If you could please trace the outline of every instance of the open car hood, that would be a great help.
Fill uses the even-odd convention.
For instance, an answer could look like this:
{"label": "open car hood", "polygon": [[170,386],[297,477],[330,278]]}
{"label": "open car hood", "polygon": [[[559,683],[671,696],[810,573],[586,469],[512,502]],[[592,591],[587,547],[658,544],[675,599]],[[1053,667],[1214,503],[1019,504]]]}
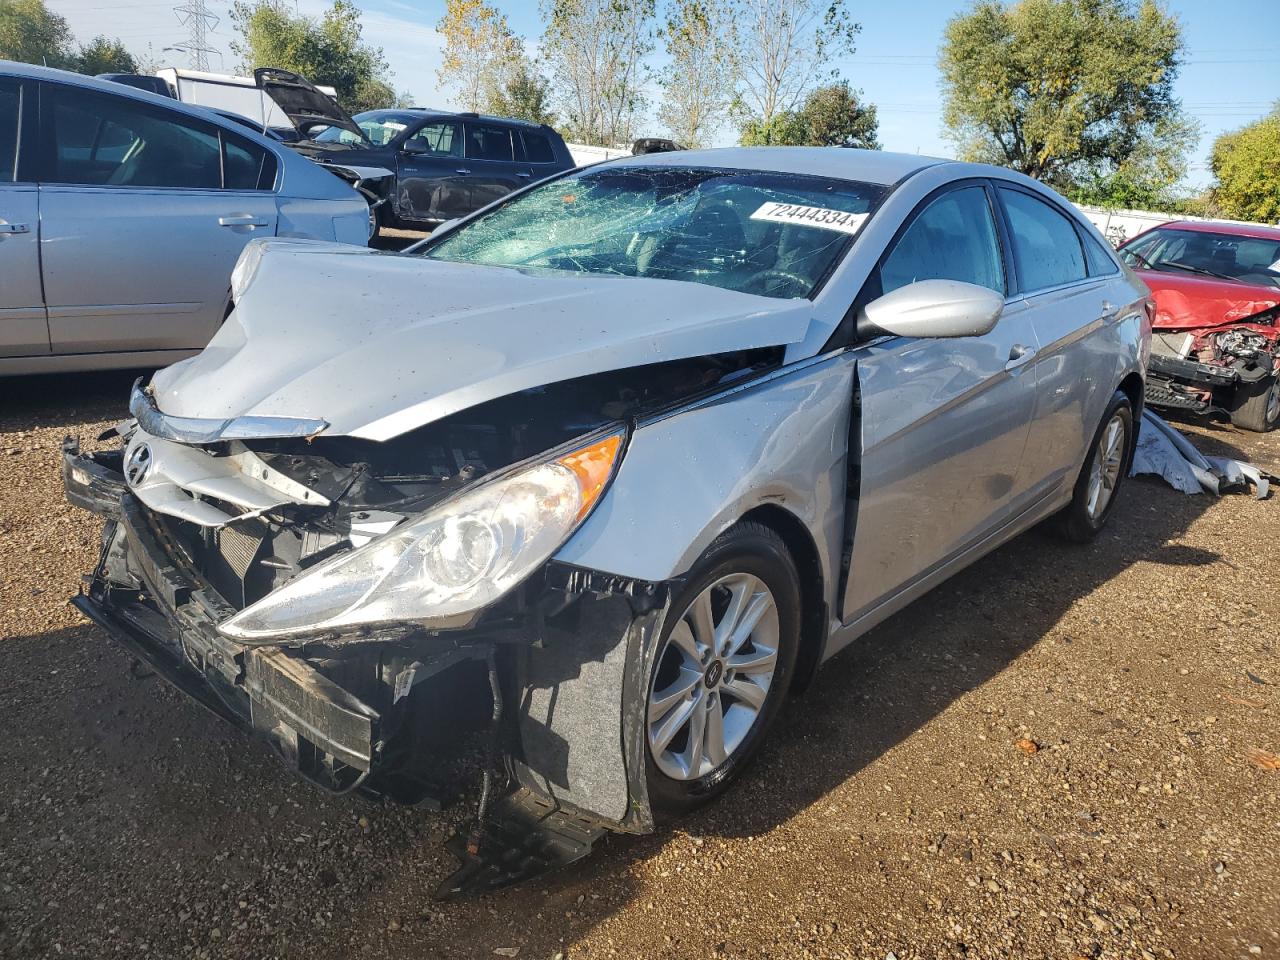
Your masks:
{"label": "open car hood", "polygon": [[256,85],[277,104],[304,137],[309,137],[310,129],[319,126],[336,126],[354,133],[364,139],[364,134],[354,120],[336,101],[319,90],[300,75],[284,69],[267,67],[253,70]]}
{"label": "open car hood", "polygon": [[688,282],[593,275],[531,275],[508,268],[444,262],[316,241],[278,239],[260,241],[262,257],[235,309],[203,353],[156,373],[151,393],[161,415],[239,423],[241,431],[256,418],[325,421],[324,433],[383,441],[479,403],[560,381],[634,366],[795,343],[806,334],[812,311],[811,301],[771,299]]}
{"label": "open car hood", "polygon": [[1232,324],[1247,321],[1280,306],[1280,288],[1188,275],[1172,274],[1166,271],[1138,270],[1138,274],[1151,289],[1156,305],[1156,313],[1153,325],[1154,330],[1191,330]]}

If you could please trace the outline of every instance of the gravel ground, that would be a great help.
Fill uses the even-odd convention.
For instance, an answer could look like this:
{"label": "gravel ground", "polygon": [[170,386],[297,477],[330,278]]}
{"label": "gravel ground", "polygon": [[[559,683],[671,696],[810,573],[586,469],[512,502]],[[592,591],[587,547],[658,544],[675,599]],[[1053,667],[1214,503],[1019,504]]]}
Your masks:
{"label": "gravel ground", "polygon": [[[153,679],[134,677],[128,659],[65,603],[94,561],[98,523],[62,502],[57,447],[68,432],[89,439],[121,414],[130,374],[0,382],[0,770],[0,956],[165,958],[668,957],[1032,958],[1280,957],[1280,777],[1255,750],[1280,753],[1279,576],[1280,502],[1183,496],[1150,479],[1130,484],[1103,539],[1091,549],[1069,548],[1031,532],[902,612],[829,665],[811,692],[790,703],[758,766],[723,802],[651,838],[613,838],[578,870],[480,899],[440,906],[428,894],[453,865],[438,846],[466,815],[467,805],[438,814],[325,796],[290,777],[268,754]],[[1262,437],[1211,427],[1191,431],[1209,452],[1236,451],[1280,473],[1280,434]]]}

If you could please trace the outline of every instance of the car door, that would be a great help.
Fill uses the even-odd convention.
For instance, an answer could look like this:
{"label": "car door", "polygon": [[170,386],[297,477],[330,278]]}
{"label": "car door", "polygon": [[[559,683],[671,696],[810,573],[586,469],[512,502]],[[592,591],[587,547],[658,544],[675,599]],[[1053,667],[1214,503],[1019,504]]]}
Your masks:
{"label": "car door", "polygon": [[[1033,365],[1036,341],[1026,302],[1011,300],[993,329],[985,336],[939,339],[880,337],[857,348],[861,435],[851,439],[860,471],[852,553],[841,611],[846,622],[869,612],[985,538],[1012,517],[1024,447],[1035,402]],[[1008,293],[1009,280],[991,188],[981,182],[967,181],[948,187],[926,199],[886,251],[859,298],[861,304],[912,282],[929,279],[960,280]]]}
{"label": "car door", "polygon": [[0,279],[0,357],[30,356],[49,353],[48,330],[41,286],[38,244],[39,232],[38,188],[26,171],[29,166],[25,154],[34,148],[35,82],[0,76]]}
{"label": "car door", "polygon": [[40,185],[41,222],[40,251],[52,351],[64,354],[203,348],[225,315],[231,271],[244,245],[253,238],[276,233],[275,157],[258,144],[185,113],[142,101],[53,82],[42,88],[41,116],[45,172]]}
{"label": "car door", "polygon": [[525,129],[513,131],[513,142],[516,152],[517,167],[516,176],[523,184],[539,181],[557,173],[563,166],[557,162],[553,146],[548,136],[541,131]]}
{"label": "car door", "polygon": [[471,188],[471,210],[476,210],[504,196],[533,179],[529,164],[518,165],[515,160],[511,129],[502,125],[469,119],[465,124],[466,135],[465,150]]}
{"label": "car door", "polygon": [[463,152],[462,124],[456,120],[432,119],[411,132],[400,145],[397,157],[397,181],[395,207],[397,215],[403,219],[422,222],[446,220],[465,215],[472,209],[469,173]]}
{"label": "car door", "polygon": [[1123,293],[1116,293],[1114,281],[1121,272],[1106,251],[1086,249],[1085,242],[1098,243],[1083,232],[1069,215],[1047,199],[1020,186],[999,184],[996,190],[1006,219],[1018,291],[1028,304],[1040,345],[1035,360],[1037,404],[1022,464],[1030,497],[1074,479],[1103,408],[1114,390],[1114,359],[1118,351],[1116,324],[1124,313]]}

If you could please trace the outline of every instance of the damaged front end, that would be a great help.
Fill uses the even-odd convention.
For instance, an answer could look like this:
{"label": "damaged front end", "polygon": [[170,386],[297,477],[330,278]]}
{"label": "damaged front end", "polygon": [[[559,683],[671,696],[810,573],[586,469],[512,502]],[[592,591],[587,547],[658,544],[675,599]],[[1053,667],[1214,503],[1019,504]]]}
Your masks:
{"label": "damaged front end", "polygon": [[[608,830],[643,832],[653,828],[644,781],[643,705],[653,637],[661,626],[673,585],[625,580],[556,562],[553,555],[590,512],[611,480],[636,419],[777,367],[782,351],[770,348],[654,364],[587,376],[483,402],[383,442],[328,434],[324,422],[247,417],[215,422],[164,416],[148,393],[137,387],[119,449],[88,455],[69,439],[63,453],[67,499],[106,518],[99,561],[75,605],[136,657],[216,714],[264,738],[291,768],[328,791],[373,793],[407,804],[443,800],[437,755],[468,728],[490,726],[478,829],[451,844],[465,865],[439,892],[448,895],[510,883],[579,858]],[[495,801],[497,782],[510,788]]]}

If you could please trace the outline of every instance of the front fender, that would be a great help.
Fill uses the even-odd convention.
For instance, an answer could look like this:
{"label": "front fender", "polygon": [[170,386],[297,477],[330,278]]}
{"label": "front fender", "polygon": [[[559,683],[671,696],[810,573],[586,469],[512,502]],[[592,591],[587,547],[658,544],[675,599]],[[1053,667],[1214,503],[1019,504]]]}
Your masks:
{"label": "front fender", "polygon": [[593,514],[555,558],[564,563],[639,580],[663,582],[684,574],[718,534],[754,508],[768,503],[789,511],[807,527],[819,551],[826,600],[831,603],[842,541],[850,412],[853,398],[855,361],[846,354],[790,366],[768,377],[638,425],[612,486]]}

